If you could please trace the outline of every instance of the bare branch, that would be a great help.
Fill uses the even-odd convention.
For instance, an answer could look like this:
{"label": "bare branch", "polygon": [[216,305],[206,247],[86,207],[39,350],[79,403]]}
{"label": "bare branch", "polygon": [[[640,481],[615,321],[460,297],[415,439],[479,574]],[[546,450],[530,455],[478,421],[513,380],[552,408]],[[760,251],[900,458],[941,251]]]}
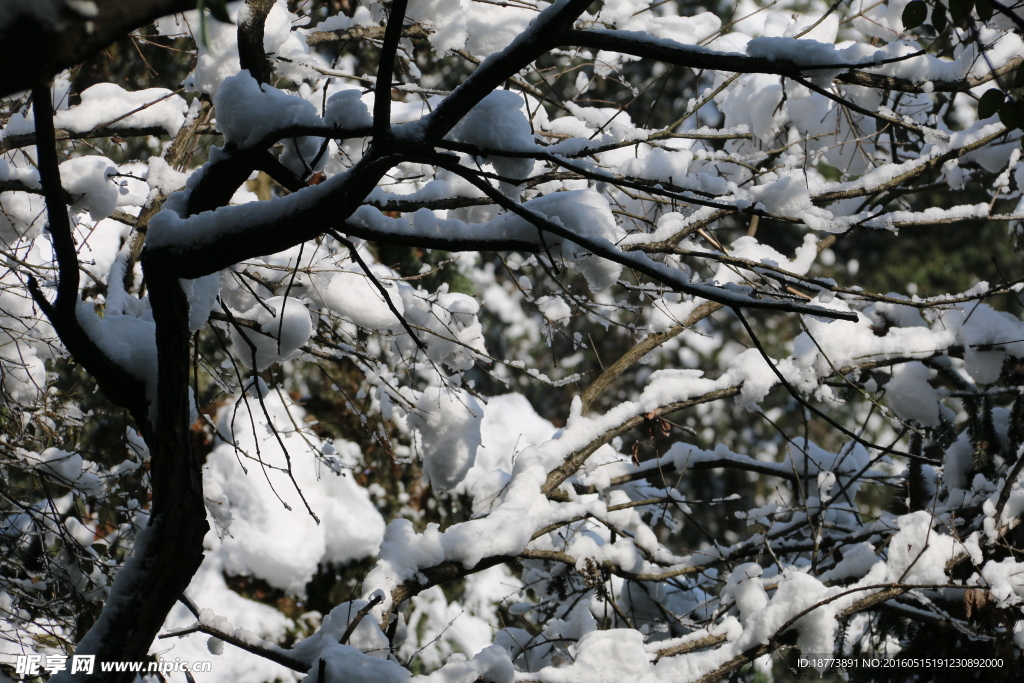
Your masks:
{"label": "bare branch", "polygon": [[377,140],[391,136],[391,85],[398,45],[403,33],[403,26],[408,0],[392,0],[380,55],[376,80],[373,117],[373,125],[374,135]]}
{"label": "bare branch", "polygon": [[[340,42],[379,41],[384,39],[385,27],[367,26],[355,26],[350,29],[326,31],[312,31],[306,35],[307,44],[311,46]],[[416,24],[403,27],[401,37],[417,40],[427,39],[433,31],[427,26]]]}

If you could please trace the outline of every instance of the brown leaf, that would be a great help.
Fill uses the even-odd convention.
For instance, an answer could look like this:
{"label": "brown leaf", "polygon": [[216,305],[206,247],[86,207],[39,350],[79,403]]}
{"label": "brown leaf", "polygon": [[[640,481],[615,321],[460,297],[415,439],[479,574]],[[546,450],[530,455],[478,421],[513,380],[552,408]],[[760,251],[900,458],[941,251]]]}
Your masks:
{"label": "brown leaf", "polygon": [[964,598],[965,615],[967,620],[979,621],[988,609],[992,601],[991,596],[987,590],[979,588],[971,588],[965,591]]}

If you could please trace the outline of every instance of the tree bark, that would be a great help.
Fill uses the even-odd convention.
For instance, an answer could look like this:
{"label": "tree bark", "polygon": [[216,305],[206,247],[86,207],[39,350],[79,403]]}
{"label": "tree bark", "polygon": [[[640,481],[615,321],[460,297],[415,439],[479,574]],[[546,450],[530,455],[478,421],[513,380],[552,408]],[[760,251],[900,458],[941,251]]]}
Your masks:
{"label": "tree bark", "polygon": [[264,49],[265,20],[274,4],[274,0],[247,0],[246,7],[238,14],[238,27],[237,31],[239,60],[242,70],[249,70],[250,74],[261,84],[270,82],[272,71],[272,64]]}
{"label": "tree bark", "polygon": [[8,65],[0,71],[0,96],[6,96],[32,87],[35,83],[47,80],[63,70],[88,59],[108,45],[163,16],[196,8],[195,0],[95,0],[89,4],[95,8],[95,12],[65,6],[55,17],[47,10],[33,9],[29,3],[15,3],[10,12],[12,17],[0,27],[0,64]]}

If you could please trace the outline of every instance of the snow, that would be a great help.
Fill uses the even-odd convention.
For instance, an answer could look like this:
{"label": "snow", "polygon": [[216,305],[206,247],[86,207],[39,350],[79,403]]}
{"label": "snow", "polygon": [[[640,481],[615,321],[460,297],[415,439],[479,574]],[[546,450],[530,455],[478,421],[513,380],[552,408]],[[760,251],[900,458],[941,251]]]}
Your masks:
{"label": "snow", "polygon": [[[163,88],[153,88],[134,91],[128,91],[113,83],[99,83],[82,91],[80,104],[56,111],[54,117],[54,127],[76,133],[85,133],[108,126],[119,128],[161,128],[169,135],[174,135],[184,122],[189,106],[181,96]],[[8,121],[3,131],[3,136],[16,135],[34,131],[34,119],[32,115],[15,114]]]}
{"label": "snow", "polygon": [[717,33],[722,25],[721,19],[711,12],[701,12],[692,16],[664,16],[654,17],[646,29],[657,38],[669,39],[682,44],[695,45],[700,44]]}
{"label": "snow", "polygon": [[91,463],[84,460],[80,454],[74,453],[51,447],[38,454],[29,455],[29,462],[31,466],[53,477],[56,481],[65,486],[74,486],[83,491],[95,493],[102,490],[102,484],[98,476],[92,470]]}
{"label": "snow", "polygon": [[[297,675],[200,634],[157,644],[184,659],[217,657],[218,673],[228,680],[419,681],[693,681],[792,627],[804,652],[832,652],[839,613],[886,583],[948,584],[947,561],[968,554],[975,568],[963,586],[985,587],[1002,606],[1017,609],[1024,596],[1021,563],[991,556],[991,542],[1024,511],[1024,488],[1004,479],[1012,460],[1004,369],[1024,354],[1024,322],[984,301],[996,288],[982,281],[966,292],[927,299],[890,294],[874,304],[854,294],[858,264],[822,254],[817,233],[985,219],[995,205],[955,196],[936,208],[912,200],[877,216],[858,206],[885,184],[932,174],[955,194],[985,181],[1012,201],[1020,183],[1019,147],[996,122],[978,122],[971,97],[936,111],[938,80],[982,76],[1024,52],[1019,36],[979,23],[978,37],[944,53],[867,66],[920,49],[899,18],[906,0],[867,7],[850,23],[842,7],[810,30],[815,15],[741,0],[729,27],[709,11],[681,18],[675,5],[613,0],[580,16],[579,28],[693,55],[788,60],[822,86],[850,65],[907,79],[925,91],[898,97],[844,85],[841,94],[866,109],[920,127],[892,164],[882,125],[773,74],[746,74],[712,97],[728,75],[711,74],[680,101],[692,118],[660,131],[602,101],[609,78],[630,87],[634,67],[665,73],[607,52],[565,52],[566,112],[555,112],[514,85],[488,93],[447,136],[485,151],[453,154],[464,168],[496,172],[490,187],[551,223],[547,231],[490,203],[455,209],[393,210],[398,203],[485,198],[478,186],[426,163],[400,162],[337,229],[359,228],[368,274],[330,237],[194,280],[181,280],[194,333],[224,304],[241,326],[217,322],[241,368],[199,345],[200,395],[216,392],[216,416],[196,423],[214,441],[202,473],[212,531],[205,541],[206,559],[189,590],[207,623],[269,648],[308,634],[287,653],[310,667]],[[77,319],[99,348],[145,385],[155,412],[156,329],[149,300],[139,294],[141,266],[129,274],[131,226],[108,218],[117,207],[132,215],[161,195],[168,199],[149,225],[144,251],[197,249],[271,221],[294,222],[350,191],[351,167],[368,150],[368,137],[332,143],[317,169],[311,165],[324,137],[284,140],[280,161],[302,177],[323,167],[324,182],[262,203],[241,187],[230,206],[187,217],[187,195],[205,173],[171,168],[154,140],[140,158],[120,166],[77,143],[61,167],[86,280]],[[373,96],[309,68],[329,65],[303,41],[311,31],[279,0],[266,25],[264,48],[275,56],[273,86],[239,71],[235,27],[212,21],[187,87],[214,97],[223,158],[291,125],[367,132]],[[0,195],[0,228],[8,270],[0,276],[2,386],[13,417],[47,432],[60,420],[60,393],[49,392],[61,347],[23,289],[29,271],[52,298],[52,254],[40,195],[18,191]],[[844,313],[855,321],[769,316],[759,320],[774,359],[742,344],[725,314],[655,348],[584,414],[578,394],[590,379],[579,363],[680,324],[709,298],[740,307],[780,289],[817,268],[837,268],[844,291],[819,290],[803,311]],[[813,432],[767,438],[713,391],[781,425],[791,424],[778,376],[869,441],[906,448],[898,418],[919,429],[955,425],[941,466],[923,467],[929,510],[900,515],[873,509],[858,492],[866,481],[889,487],[905,478],[901,457]],[[430,28],[436,58],[458,48],[486,58],[478,71],[492,74],[510,45],[524,46],[567,2],[534,9],[457,0],[413,0],[408,17]],[[337,426],[299,406],[321,387],[310,379],[307,352],[334,355],[344,370],[345,407],[401,470],[419,456],[427,486],[383,478],[354,442],[323,437]],[[295,619],[230,591],[224,575],[251,577],[300,602],[313,577],[361,560],[369,566],[354,598]],[[113,474],[57,440],[38,453],[4,442],[26,471],[75,488],[61,514],[117,487]],[[170,93],[99,84],[69,108],[70,76],[54,84],[58,126],[82,133]],[[399,157],[443,104],[452,80],[409,60],[392,107]],[[1000,451],[987,471],[978,470],[953,374],[991,403]],[[700,508],[728,501],[742,534],[683,549],[674,537]],[[446,562],[469,571],[490,559],[520,557],[514,575],[506,562],[466,577],[463,593],[436,584],[392,606],[394,590]],[[751,210],[796,220],[787,249],[760,232],[720,245],[688,229],[746,228]],[[187,112],[175,94],[116,123],[175,132]],[[0,160],[0,179],[40,187],[30,147]],[[599,178],[544,177],[547,164],[506,155],[526,151],[558,155]],[[383,10],[366,4],[312,30],[379,25]],[[423,268],[395,266],[372,243],[418,244]],[[622,175],[681,188],[683,199],[656,197],[615,186]],[[69,538],[94,547],[95,525],[76,509],[64,524]],[[12,97],[4,138],[31,131],[31,115]],[[657,660],[659,648],[722,635],[714,647]],[[330,73],[371,73],[353,45],[341,53]],[[695,493],[688,469],[738,469]],[[157,22],[163,34],[197,28],[195,12]],[[477,249],[438,269],[427,248]],[[657,416],[690,401],[698,404],[671,419],[696,429],[692,439]],[[340,643],[354,615],[377,595],[384,600]],[[503,624],[500,604],[530,623],[530,631]],[[138,567],[129,561],[111,597],[114,605]],[[188,627],[195,619],[179,605],[165,627]],[[837,371],[875,396],[840,392]],[[612,597],[639,628],[628,630],[609,608]],[[644,252],[654,241],[675,244],[682,253]],[[800,292],[837,284],[824,278],[798,284]],[[386,611],[397,627],[393,644],[381,629]],[[472,75],[455,93],[461,98],[485,77]],[[553,266],[585,276],[553,282]],[[603,324],[607,338],[585,334],[591,323]],[[556,400],[535,378],[562,388]],[[928,592],[904,596],[928,606]],[[337,399],[326,390],[308,405]]]}
{"label": "snow", "polygon": [[[906,224],[926,224],[933,222],[953,221],[959,219],[985,218],[989,215],[990,207],[986,202],[981,204],[957,206],[947,209],[936,207],[931,207],[920,212],[896,211],[888,212],[865,223],[871,227],[891,229]],[[959,182],[957,174],[950,171],[950,175],[946,173],[944,165],[944,176],[949,175],[951,185]]]}
{"label": "snow", "polygon": [[[895,325],[883,336],[878,336],[871,330],[872,320],[861,313],[857,323],[842,321],[826,323],[810,318],[806,318],[807,330],[816,343],[803,334],[795,340],[793,361],[797,366],[817,368],[818,373],[830,372],[822,354],[837,368],[867,357],[885,358],[927,357],[940,350],[959,345],[964,347],[968,370],[976,375],[977,381],[992,381],[997,376],[1002,354],[1017,356],[1024,353],[1024,344],[1017,341],[1024,338],[1024,331],[1019,320],[982,303],[942,311],[931,324],[921,326],[919,317],[894,320]],[[847,309],[846,304],[837,299],[823,305],[832,308]],[[977,348],[988,344],[996,345],[992,351]],[[987,290],[987,283],[979,283],[981,290]],[[875,307],[879,311],[889,311],[893,309]]]}
{"label": "snow", "polygon": [[934,389],[929,385],[930,372],[924,364],[917,361],[904,364],[893,372],[893,377],[886,385],[886,394],[890,407],[903,419],[916,421],[924,426],[935,427],[940,424],[938,399]]}
{"label": "snow", "polygon": [[242,149],[252,146],[273,132],[291,126],[321,126],[323,122],[313,104],[300,97],[288,94],[268,84],[260,84],[244,69],[236,75],[226,78],[220,86],[214,99],[217,114],[216,123],[226,142],[235,144]]}
{"label": "snow", "polygon": [[308,341],[314,330],[313,319],[304,302],[293,297],[273,297],[255,304],[250,310],[240,314],[241,318],[259,325],[259,331],[245,327],[232,325],[231,337],[236,357],[245,365],[262,371],[273,364],[284,362],[301,354],[301,347]]}
{"label": "snow", "polygon": [[[598,238],[615,244],[625,233],[614,219],[606,198],[591,190],[578,190],[547,195],[526,203],[524,207],[557,222],[563,227],[578,235]],[[592,291],[599,291],[612,285],[617,279],[622,269],[621,265],[591,255],[588,250],[568,240],[549,238],[548,243],[551,249],[560,248],[561,254],[585,276]]]}
{"label": "snow", "polygon": [[766,607],[752,616],[743,636],[754,641],[764,643],[785,624],[806,611],[794,624],[799,634],[797,644],[804,653],[831,653],[834,647],[835,634],[838,624],[835,617],[836,607],[834,602],[817,606],[826,596],[827,590],[823,584],[813,577],[798,571],[793,571],[786,574]]}
{"label": "snow", "polygon": [[[423,534],[415,534],[407,522],[398,519],[389,525],[376,568],[371,571],[364,583],[364,590],[382,589],[389,596],[391,587],[416,575],[419,567],[433,566],[445,560],[454,561],[471,568],[485,556],[517,554],[530,540],[532,531],[560,519],[568,519],[582,511],[582,504],[554,507],[539,490],[549,468],[561,463],[566,454],[585,445],[603,426],[617,424],[629,415],[644,414],[663,402],[679,401],[715,388],[715,383],[692,371],[658,371],[638,402],[627,402],[597,419],[575,415],[556,439],[519,453],[503,496],[486,517],[453,525],[443,532],[431,524]],[[633,571],[640,571],[648,565],[639,555],[630,540],[622,539],[599,550],[591,539],[573,537],[581,545],[579,557],[594,557],[598,551]]]}
{"label": "snow", "polygon": [[854,545],[844,551],[843,559],[837,563],[820,577],[823,582],[833,582],[851,578],[859,578],[867,575],[880,561],[873,545],[869,543],[863,542]]}
{"label": "snow", "polygon": [[[407,615],[408,629],[416,634],[406,639],[397,653],[399,658],[408,661],[417,658],[426,669],[439,669],[446,660],[451,664],[461,663],[466,655],[477,655],[491,647],[493,624],[472,613],[457,600],[448,602],[440,586],[435,586],[412,597]],[[467,674],[462,665],[450,670],[444,675]],[[506,653],[499,648],[496,653],[507,662],[506,667],[512,669]],[[438,671],[434,674],[443,679],[443,675]]]}
{"label": "snow", "polygon": [[723,598],[732,596],[740,613],[740,621],[746,621],[755,614],[765,608],[769,601],[759,578],[763,573],[761,567],[755,563],[746,563],[739,566],[732,572],[722,593]]}
{"label": "snow", "polygon": [[406,18],[430,24],[434,29],[434,33],[430,36],[430,41],[436,51],[441,54],[464,46],[467,36],[466,18],[464,14],[463,6],[460,0],[411,0],[406,11]]}
{"label": "snow", "polygon": [[[163,204],[163,209],[150,220],[145,249],[173,248],[186,245],[201,246],[227,234],[236,234],[242,232],[251,224],[276,217],[290,216],[302,208],[326,196],[343,183],[347,175],[343,173],[335,176],[324,182],[270,202],[251,202],[237,206],[225,206],[184,219],[181,215],[185,210],[186,198],[182,192],[174,194]],[[253,122],[243,115],[240,120],[249,123]],[[245,135],[251,134],[251,130],[245,129]]]}
{"label": "snow", "polygon": [[[237,42],[237,29],[238,15],[245,7],[240,3],[230,3],[227,8],[234,25],[206,19],[207,44],[198,44],[198,58],[195,69],[183,83],[187,89],[215,96],[226,79],[240,72]],[[303,68],[300,64],[311,61],[319,66],[327,66],[314,55],[309,55],[309,48],[297,31],[292,31],[292,24],[298,17],[287,10],[287,0],[278,0],[272,7],[265,21],[263,45],[265,52],[291,61],[276,60],[274,64],[277,73],[298,82],[305,77],[313,75],[311,71]],[[199,17],[197,11],[190,11],[161,19],[159,24],[161,33],[168,35],[199,35]]]}
{"label": "snow", "polygon": [[[316,633],[294,645],[289,654],[307,662],[316,663],[326,650],[336,647],[347,629],[351,627],[359,612],[370,603],[366,600],[345,601],[335,607],[324,619]],[[387,638],[371,615],[366,614],[353,629],[346,644],[351,646],[361,652],[380,659],[387,659],[390,648]]]}
{"label": "snow", "polygon": [[[410,287],[400,287],[399,292],[402,297],[408,322],[426,331],[419,339],[425,344],[427,356],[432,362],[444,364],[454,371],[464,371],[473,366],[480,354],[486,354],[481,323],[477,315],[480,309],[478,302],[468,295],[447,291],[447,285],[442,285],[432,297]],[[406,336],[400,339],[400,344],[410,348],[414,342]]]}
{"label": "snow", "polygon": [[602,680],[635,681],[650,680],[651,663],[643,647],[643,635],[638,631],[631,629],[610,629],[603,631],[594,631],[585,635],[576,643],[574,660],[571,666],[562,668],[548,667],[536,673],[536,679],[545,683],[571,683]]}
{"label": "snow", "polygon": [[98,317],[91,304],[79,303],[76,310],[78,322],[86,333],[111,360],[137,379],[145,383],[151,411],[156,409],[157,361],[156,330],[151,311],[146,310],[137,315],[138,311],[122,313],[108,310],[102,318]]}
{"label": "snow", "polygon": [[746,48],[748,56],[763,58],[773,61],[785,60],[790,61],[802,67],[816,67],[838,65],[844,65],[834,69],[808,68],[812,82],[822,87],[827,87],[835,76],[847,69],[846,64],[850,63],[832,43],[825,43],[810,39],[799,39],[784,37],[760,37],[749,41]]}
{"label": "snow", "polygon": [[[481,149],[503,151],[530,151],[536,149],[531,126],[523,110],[526,103],[522,95],[506,90],[496,90],[484,97],[449,133],[448,138],[454,141],[474,145]],[[499,174],[511,178],[525,178],[533,168],[534,161],[530,159],[520,159],[494,156],[489,159]]]}
{"label": "snow", "polygon": [[[203,481],[207,496],[226,509],[230,525],[221,539],[213,531],[206,539],[218,561],[228,573],[254,576],[293,595],[301,595],[322,562],[342,563],[374,554],[384,534],[384,522],[371,501],[366,489],[357,485],[349,474],[336,474],[310,458],[310,454],[323,450],[323,443],[308,430],[295,427],[303,424],[304,412],[281,393],[272,390],[261,402],[253,397],[238,397],[222,408],[217,418],[218,434],[225,440],[211,452],[203,469]],[[353,444],[335,442],[335,448],[343,452],[359,451]],[[319,525],[308,513],[298,491],[321,521]],[[294,483],[287,473],[289,456]],[[278,437],[268,429],[271,423],[277,428]]]}
{"label": "snow", "polygon": [[341,683],[347,681],[371,681],[382,683],[403,683],[409,680],[410,674],[406,669],[396,662],[367,655],[350,645],[338,644],[326,645],[318,654],[318,660],[314,663],[306,677],[302,678],[302,683],[319,683],[319,660],[323,660],[325,664],[324,680],[331,683]]}
{"label": "snow", "polygon": [[470,53],[479,57],[486,57],[505,49],[518,35],[522,33],[537,15],[532,9],[516,6],[502,7],[500,12],[496,12],[494,7],[486,7],[474,2],[462,2],[462,10],[465,16],[467,36],[466,48]]}
{"label": "snow", "polygon": [[999,562],[991,560],[986,563],[982,569],[981,574],[991,594],[1002,607],[1019,604],[1024,596],[1024,563],[1017,562],[1012,558],[1005,558]]}
{"label": "snow", "polygon": [[[27,292],[17,289],[15,285],[19,282],[19,275],[13,268],[0,275],[0,310],[6,315],[25,322],[17,325],[9,323],[0,326],[0,362],[3,369],[2,388],[12,405],[30,405],[46,390],[47,370],[43,360],[49,357],[48,349],[39,341],[52,338],[53,332],[48,322],[35,315],[33,310],[34,304]],[[25,257],[34,259],[41,256],[36,246]],[[4,200],[10,193],[0,195],[0,207],[9,206]],[[0,220],[0,236],[4,235],[2,218]]]}
{"label": "snow", "polygon": [[[272,642],[283,640],[294,624],[279,611],[271,606],[244,598],[228,587],[223,574],[224,567],[220,553],[209,553],[190,584],[187,593],[192,600],[203,608],[202,614],[231,615],[221,619],[229,625],[229,632],[235,634],[231,623],[244,625],[246,640],[262,639]],[[232,645],[219,644],[220,653],[213,652],[217,647],[211,647],[212,639],[200,632],[180,638],[157,640],[151,650],[160,653],[163,658],[172,660],[177,657],[184,661],[208,661],[212,659],[215,670],[225,672],[240,683],[265,683],[276,679],[291,680],[294,674],[291,670],[269,661],[261,661],[259,666],[252,666],[252,655]],[[164,631],[192,626],[197,619],[180,603],[173,608],[164,624]],[[185,683],[184,676],[172,674],[171,679],[178,683]],[[209,619],[214,625],[224,626],[215,619]]]}
{"label": "snow", "polygon": [[373,120],[368,108],[361,98],[363,91],[356,89],[346,89],[335,93],[328,98],[324,115],[324,121],[329,124],[347,129],[368,128],[372,126]]}
{"label": "snow", "polygon": [[327,284],[318,288],[324,303],[332,311],[364,328],[382,331],[400,329],[401,323],[388,305],[388,300],[400,316],[404,313],[404,303],[397,284],[394,279],[396,274],[385,266],[375,265],[370,267],[371,274],[385,290],[387,299],[358,264],[347,264],[325,277]]}
{"label": "snow", "polygon": [[419,676],[414,679],[418,683],[473,683],[479,679],[496,683],[512,683],[515,679],[515,670],[507,652],[499,645],[493,645],[478,651],[471,660],[466,660],[462,654],[453,654],[445,665],[428,676]]}
{"label": "snow", "polygon": [[415,410],[409,414],[409,426],[418,432],[424,471],[432,487],[440,492],[446,492],[456,487],[465,477],[473,465],[481,440],[482,409],[477,401],[467,393],[455,391],[446,387],[434,387],[426,389],[417,402]]}
{"label": "snow", "polygon": [[170,167],[162,157],[154,156],[149,158],[148,163],[149,169],[145,180],[151,189],[165,196],[185,187],[186,175]]}
{"label": "snow", "polygon": [[658,147],[642,158],[628,160],[622,167],[622,172],[627,175],[652,180],[672,182],[674,184],[681,184],[687,175],[687,171],[693,159],[693,153],[688,150],[671,151]]}
{"label": "snow", "polygon": [[72,197],[77,199],[71,207],[73,211],[86,211],[94,221],[110,216],[117,205],[120,195],[117,186],[110,177],[118,172],[116,165],[106,157],[98,156],[85,156],[67,160],[60,165],[61,184]]}
{"label": "snow", "polygon": [[463,480],[466,486],[475,492],[475,483],[488,474],[495,471],[511,472],[516,455],[529,447],[538,445],[552,437],[556,429],[550,422],[537,414],[526,397],[518,393],[510,393],[489,398],[484,410],[481,425],[481,442],[474,464]]}
{"label": "snow", "polygon": [[179,282],[188,302],[189,310],[189,329],[191,333],[201,330],[205,325],[211,313],[218,305],[217,299],[222,288],[220,274],[215,274],[192,280],[180,280]]}
{"label": "snow", "polygon": [[889,545],[889,551],[886,566],[887,580],[894,582],[903,582],[913,584],[946,584],[949,580],[945,571],[945,564],[958,555],[966,552],[963,545],[941,531],[933,528],[937,522],[928,511],[918,511],[900,517],[898,521],[899,530],[893,537]]}
{"label": "snow", "polygon": [[545,296],[537,299],[536,302],[538,308],[549,322],[556,325],[565,325],[570,321],[572,314],[572,310],[562,297],[556,296]]}

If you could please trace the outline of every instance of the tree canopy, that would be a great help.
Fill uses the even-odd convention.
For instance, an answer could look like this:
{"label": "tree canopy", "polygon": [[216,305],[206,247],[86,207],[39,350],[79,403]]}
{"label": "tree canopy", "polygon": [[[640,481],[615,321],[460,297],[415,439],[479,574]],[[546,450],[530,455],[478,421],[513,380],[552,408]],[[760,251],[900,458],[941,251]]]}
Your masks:
{"label": "tree canopy", "polygon": [[[250,0],[243,2],[15,0],[0,5],[0,298],[0,664],[8,674],[56,680],[134,680],[104,663],[214,660],[212,674],[164,670],[174,680],[349,682],[690,681],[786,676],[801,656],[964,657],[992,680],[1009,679],[1024,643],[1024,483],[1024,331],[1020,250],[1024,212],[1024,14],[996,0],[762,1],[526,0]],[[14,671],[17,655],[95,655],[95,671]],[[919,668],[848,672],[869,679],[953,676]]]}

